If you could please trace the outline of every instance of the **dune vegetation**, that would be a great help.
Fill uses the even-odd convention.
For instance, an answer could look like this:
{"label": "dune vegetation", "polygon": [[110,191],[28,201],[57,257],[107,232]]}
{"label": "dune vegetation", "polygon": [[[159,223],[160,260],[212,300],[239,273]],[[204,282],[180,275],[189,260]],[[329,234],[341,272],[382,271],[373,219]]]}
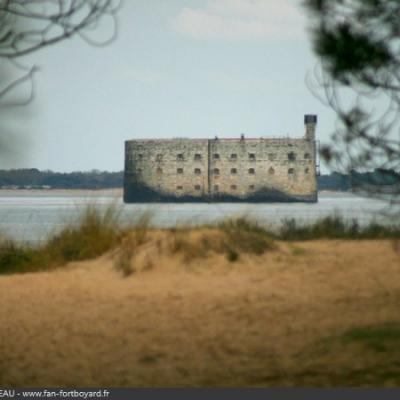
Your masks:
{"label": "dune vegetation", "polygon": [[0,244],[0,274],[30,272],[50,270],[72,261],[94,258],[108,251],[119,243],[120,237],[122,231],[118,222],[118,208],[113,205],[108,206],[104,211],[100,211],[95,205],[88,205],[78,219],[77,223],[68,225],[60,232],[52,236],[44,243],[38,246],[33,246],[22,244],[3,238]]}
{"label": "dune vegetation", "polygon": [[143,214],[134,224],[121,226],[115,208],[101,211],[90,206],[80,220],[34,248],[6,241],[1,244],[0,253],[0,338],[0,386],[50,386],[205,387],[318,386],[322,387],[365,386],[400,386],[400,234],[395,228],[375,225],[359,227],[333,216],[306,227],[287,221],[278,232],[272,232],[245,218],[222,221],[211,226],[158,229],[152,226],[150,215]]}
{"label": "dune vegetation", "polygon": [[[151,231],[160,231],[151,225],[151,215],[144,213],[134,223],[122,226],[119,220],[119,209],[114,205],[110,205],[103,210],[93,205],[88,205],[75,224],[68,225],[58,233],[52,236],[39,246],[26,245],[4,238],[0,241],[0,274],[31,272],[55,269],[69,262],[95,258],[113,249],[118,249],[119,257],[115,264],[125,275],[129,275],[129,263],[133,256],[135,248],[144,242]],[[172,239],[174,252],[182,252],[186,261],[205,257],[210,253],[224,254],[231,263],[237,261],[241,254],[259,254],[276,249],[275,241],[296,241],[326,239],[349,239],[353,240],[370,239],[387,239],[400,240],[400,225],[386,226],[374,222],[361,227],[356,220],[346,221],[339,216],[335,215],[320,219],[311,224],[298,224],[295,219],[284,220],[278,230],[269,230],[250,219],[243,217],[228,219],[211,226],[179,227],[165,230]],[[192,235],[196,236],[196,241],[186,239]]]}

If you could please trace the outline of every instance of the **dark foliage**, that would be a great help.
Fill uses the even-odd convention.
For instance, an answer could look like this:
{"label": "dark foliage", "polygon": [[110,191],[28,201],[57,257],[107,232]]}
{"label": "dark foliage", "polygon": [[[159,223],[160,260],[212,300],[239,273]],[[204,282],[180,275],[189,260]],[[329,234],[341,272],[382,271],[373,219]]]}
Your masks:
{"label": "dark foliage", "polygon": [[347,174],[337,172],[333,172],[328,175],[322,175],[318,177],[318,189],[321,190],[346,191],[353,189],[363,189],[369,185],[372,185],[375,191],[379,191],[383,193],[391,193],[396,190],[396,185],[400,179],[400,174],[393,170],[376,169],[375,171],[362,173],[355,171],[351,171]]}
{"label": "dark foliage", "polygon": [[[400,2],[396,0],[305,0],[304,4],[309,13],[312,26],[312,38],[315,52],[321,59],[321,70],[316,69],[314,79],[310,84],[314,84],[313,91],[336,112],[338,119],[337,129],[333,134],[332,144],[324,147],[321,153],[325,160],[340,172],[382,170],[393,171],[390,177],[385,177],[396,190],[391,190],[396,204],[400,194],[400,142],[399,138],[400,118]],[[363,182],[370,195],[381,196],[380,185],[375,183],[375,176],[371,181]],[[361,183],[355,179],[354,183]]]}
{"label": "dark foliage", "polygon": [[332,174],[318,176],[318,190],[344,191],[348,191],[350,188],[350,180],[348,175],[343,174],[336,172],[330,173]]}
{"label": "dark foliage", "polygon": [[[41,171],[37,169],[14,169],[10,170],[0,170],[0,188],[34,188],[41,189],[45,188],[66,189],[96,189],[119,188],[123,187],[123,171],[115,172],[99,171],[95,170],[83,172],[82,171],[67,173],[48,171]],[[326,175],[322,175],[318,177],[318,186],[319,190],[347,191],[353,187],[357,187],[365,185],[371,182],[375,185],[383,187],[395,185],[399,178],[399,174],[392,170],[376,170],[372,172],[360,173],[353,171],[348,174],[343,174],[336,172]]]}
{"label": "dark foliage", "polygon": [[96,189],[117,188],[122,187],[123,181],[123,172],[108,172],[95,170],[87,172],[79,172],[63,173],[48,171],[40,171],[36,169],[16,169],[12,170],[0,170],[0,187],[7,188],[44,188],[49,187],[59,189]]}

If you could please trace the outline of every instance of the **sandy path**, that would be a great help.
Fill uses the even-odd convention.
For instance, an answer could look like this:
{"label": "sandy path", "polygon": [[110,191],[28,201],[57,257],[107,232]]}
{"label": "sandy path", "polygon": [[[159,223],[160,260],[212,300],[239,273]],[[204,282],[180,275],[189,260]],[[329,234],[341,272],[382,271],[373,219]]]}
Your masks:
{"label": "sandy path", "polygon": [[321,338],[343,332],[350,327],[390,321],[400,321],[400,258],[390,241],[315,241],[280,245],[280,249],[260,257],[250,256],[236,263],[229,264],[222,256],[215,256],[186,265],[177,258],[160,256],[152,269],[124,278],[114,268],[111,254],[93,261],[72,264],[54,272],[7,276],[0,276],[0,385],[25,386],[253,386],[297,384],[290,377],[305,368],[313,368],[324,359],[300,358],[303,351]]}

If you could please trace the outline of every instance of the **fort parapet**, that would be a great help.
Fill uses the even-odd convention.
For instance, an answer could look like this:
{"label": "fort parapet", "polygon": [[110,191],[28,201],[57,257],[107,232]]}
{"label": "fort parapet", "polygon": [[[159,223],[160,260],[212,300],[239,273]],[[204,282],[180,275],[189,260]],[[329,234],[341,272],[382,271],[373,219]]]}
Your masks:
{"label": "fort parapet", "polygon": [[124,199],[125,203],[140,202],[216,202],[220,201],[233,202],[273,202],[294,201],[317,202],[317,173],[315,129],[317,120],[316,115],[305,115],[305,131],[304,138],[249,138],[225,139],[221,138],[209,139],[181,139],[131,140],[125,141]]}

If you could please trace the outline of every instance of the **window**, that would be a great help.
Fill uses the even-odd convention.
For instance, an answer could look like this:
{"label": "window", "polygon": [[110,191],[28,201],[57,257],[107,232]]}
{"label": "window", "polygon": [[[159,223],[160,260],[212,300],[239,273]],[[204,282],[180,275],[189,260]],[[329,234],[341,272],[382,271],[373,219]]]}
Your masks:
{"label": "window", "polygon": [[249,185],[249,190],[254,190],[255,186],[253,185]]}
{"label": "window", "polygon": [[213,155],[213,159],[217,160],[220,159],[220,155],[216,153],[214,154]]}
{"label": "window", "polygon": [[160,175],[164,172],[163,171],[161,168],[157,168],[157,174]]}
{"label": "window", "polygon": [[249,153],[249,160],[255,160],[256,158],[255,154],[253,153]]}
{"label": "window", "polygon": [[194,186],[195,190],[200,191],[201,190],[201,186],[200,185],[196,185]]}
{"label": "window", "polygon": [[231,190],[236,190],[237,188],[237,186],[236,185],[232,185],[230,186]]}
{"label": "window", "polygon": [[268,156],[268,160],[271,161],[272,161],[276,159],[276,154],[272,153],[269,153]]}
{"label": "window", "polygon": [[309,153],[305,153],[304,155],[304,159],[310,159],[311,157]]}
{"label": "window", "polygon": [[215,192],[219,192],[219,186],[218,185],[214,185],[214,190]]}
{"label": "window", "polygon": [[161,161],[163,159],[163,155],[161,154],[157,154],[156,159],[157,161]]}
{"label": "window", "polygon": [[274,167],[273,169],[271,166],[271,169],[270,167],[268,171],[270,175],[274,175],[275,173]]}
{"label": "window", "polygon": [[231,154],[230,159],[235,160],[237,159],[237,154]]}
{"label": "window", "polygon": [[184,156],[181,152],[180,154],[177,154],[177,160],[179,161],[184,160]]}
{"label": "window", "polygon": [[296,154],[294,152],[290,152],[289,154],[288,152],[288,160],[291,161],[292,161],[296,160]]}
{"label": "window", "polygon": [[254,175],[255,173],[255,169],[254,168],[250,168],[248,171],[248,172],[250,175]]}
{"label": "window", "polygon": [[201,170],[199,168],[195,168],[197,169],[194,169],[194,172],[196,175],[200,175],[201,174]]}
{"label": "window", "polygon": [[176,189],[179,190],[183,190],[183,186],[177,186]]}
{"label": "window", "polygon": [[220,174],[220,170],[218,168],[214,168],[213,170],[213,174],[215,175],[219,175]]}
{"label": "window", "polygon": [[178,168],[177,170],[177,174],[183,174],[183,168]]}
{"label": "window", "polygon": [[201,160],[202,158],[201,154],[195,154],[194,159],[195,160]]}
{"label": "window", "polygon": [[237,169],[236,168],[232,168],[231,171],[231,173],[232,175],[237,174]]}
{"label": "window", "polygon": [[295,171],[293,170],[295,169],[291,168],[288,170],[288,174],[291,175],[293,175]]}
{"label": "window", "polygon": [[306,168],[305,171],[306,174],[309,174],[310,171],[309,168]]}

